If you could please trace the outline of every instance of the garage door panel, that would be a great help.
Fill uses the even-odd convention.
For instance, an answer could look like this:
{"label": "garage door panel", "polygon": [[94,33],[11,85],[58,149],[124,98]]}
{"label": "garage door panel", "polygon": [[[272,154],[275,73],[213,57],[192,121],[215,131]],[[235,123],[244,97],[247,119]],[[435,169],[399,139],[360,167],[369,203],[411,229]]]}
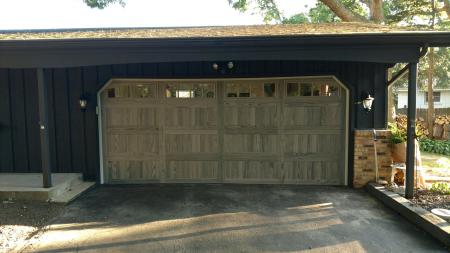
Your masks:
{"label": "garage door panel", "polygon": [[278,105],[273,102],[267,103],[263,103],[264,100],[256,100],[262,103],[236,102],[232,102],[226,101],[224,105],[224,126],[227,127],[235,128],[239,127],[243,128],[248,127],[271,128],[276,128],[278,125]]}
{"label": "garage door panel", "polygon": [[340,184],[340,178],[338,172],[340,171],[339,166],[337,162],[311,161],[289,161],[284,163],[284,173],[283,178],[284,182],[289,183],[300,183],[333,184]]}
{"label": "garage door panel", "polygon": [[107,151],[111,156],[118,155],[129,155],[131,156],[140,154],[141,155],[150,155],[155,154],[156,156],[159,152],[159,134],[109,134],[109,140],[106,145]]}
{"label": "garage door panel", "polygon": [[265,134],[224,134],[224,153],[244,153],[248,152],[253,153],[278,153],[278,135],[272,134],[273,135]]}
{"label": "garage door panel", "polygon": [[213,128],[217,127],[217,109],[214,107],[208,106],[210,107],[201,106],[203,107],[185,106],[181,107],[178,106],[174,107],[169,107],[165,109],[165,126],[168,128],[183,128],[187,129],[206,128]]}
{"label": "garage door panel", "polygon": [[156,180],[160,178],[160,172],[161,162],[153,160],[111,160],[107,162],[108,175],[112,181],[122,181],[151,180]]}
{"label": "garage door panel", "polygon": [[286,155],[307,154],[312,154],[316,153],[323,154],[328,154],[332,155],[340,153],[340,147],[337,147],[333,144],[341,142],[340,141],[341,136],[336,134],[301,134],[297,135],[292,134],[288,135],[284,135],[284,152]]}
{"label": "garage door panel", "polygon": [[123,127],[130,127],[145,128],[150,127],[157,128],[159,127],[158,120],[159,108],[149,107],[145,108],[127,107],[116,107],[118,108],[111,107],[107,107],[103,109],[104,111],[104,116],[106,125],[110,128]]}
{"label": "garage door panel", "polygon": [[279,182],[280,178],[280,161],[272,161],[248,160],[246,161],[224,161],[223,167],[224,171],[224,180],[228,181],[237,182]]}
{"label": "garage door panel", "polygon": [[286,106],[284,109],[283,122],[285,127],[310,126],[308,127],[320,126],[322,117],[321,112],[321,106],[306,106],[300,107]]}
{"label": "garage door panel", "polygon": [[216,161],[167,161],[168,169],[167,179],[170,180],[192,181],[201,180],[209,180],[213,181],[217,180],[218,162]]}
{"label": "garage door panel", "polygon": [[107,88],[102,95],[102,126],[105,174],[107,182],[205,182],[248,183],[327,184],[340,184],[344,183],[345,125],[345,93],[333,79],[327,78],[318,79],[310,78],[289,79],[285,82],[273,79],[262,79],[231,81],[162,81],[151,84],[127,84],[118,89],[113,84],[114,92]]}
{"label": "garage door panel", "polygon": [[165,138],[166,154],[186,153],[214,153],[218,152],[218,134],[193,134],[187,133],[185,134],[167,134]]}
{"label": "garage door panel", "polygon": [[342,107],[340,104],[333,104],[331,105],[326,107],[322,107],[321,116],[321,125],[326,126],[341,126],[344,118]]}

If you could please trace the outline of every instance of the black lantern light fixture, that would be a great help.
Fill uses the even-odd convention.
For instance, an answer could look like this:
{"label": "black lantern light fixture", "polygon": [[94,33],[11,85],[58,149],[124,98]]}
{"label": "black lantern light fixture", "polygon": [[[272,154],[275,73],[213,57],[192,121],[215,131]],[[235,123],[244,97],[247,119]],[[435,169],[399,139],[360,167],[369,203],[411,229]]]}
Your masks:
{"label": "black lantern light fixture", "polygon": [[218,72],[223,74],[227,73],[232,72],[235,66],[234,62],[230,61],[229,62],[223,63],[214,63],[211,65],[213,70],[217,71]]}
{"label": "black lantern light fixture", "polygon": [[374,98],[368,93],[366,93],[363,97],[361,101],[360,101],[355,104],[362,104],[363,109],[367,112],[371,111]]}
{"label": "black lantern light fixture", "polygon": [[86,95],[82,95],[79,100],[80,109],[82,110],[86,110],[88,105],[88,100]]}

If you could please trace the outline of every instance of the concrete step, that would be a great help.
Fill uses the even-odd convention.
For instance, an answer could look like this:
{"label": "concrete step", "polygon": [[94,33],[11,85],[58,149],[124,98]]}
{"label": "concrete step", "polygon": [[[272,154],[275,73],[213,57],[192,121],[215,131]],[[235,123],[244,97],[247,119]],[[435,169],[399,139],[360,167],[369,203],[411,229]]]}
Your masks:
{"label": "concrete step", "polygon": [[0,173],[0,199],[17,199],[45,201],[51,201],[55,199],[60,202],[70,201],[76,197],[85,190],[96,184],[92,182],[84,182],[82,179],[82,174],[78,173],[52,173],[52,180],[53,186],[50,188],[42,188],[42,174],[38,173]]}
{"label": "concrete step", "polygon": [[80,182],[82,183],[75,184],[70,187],[67,191],[54,197],[49,201],[53,202],[58,203],[63,203],[67,204],[74,200],[84,192],[95,186],[95,182]]}

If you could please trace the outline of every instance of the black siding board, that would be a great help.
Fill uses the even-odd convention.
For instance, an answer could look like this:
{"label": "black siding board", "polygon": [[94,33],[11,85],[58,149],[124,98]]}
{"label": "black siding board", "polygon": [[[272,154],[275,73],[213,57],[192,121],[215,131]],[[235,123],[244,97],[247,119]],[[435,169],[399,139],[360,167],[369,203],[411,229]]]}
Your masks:
{"label": "black siding board", "polygon": [[385,65],[377,65],[373,67],[376,69],[376,73],[374,75],[374,97],[376,97],[376,100],[374,100],[374,111],[373,115],[374,119],[374,127],[378,129],[387,127],[385,117],[387,113],[387,83],[386,74],[387,70]]}
{"label": "black siding board", "polygon": [[28,150],[29,172],[42,172],[41,163],[40,140],[39,122],[38,105],[38,97],[35,95],[38,93],[37,84],[37,72],[33,69],[25,69],[24,72],[25,96],[26,117],[28,146],[27,147]]}
{"label": "black siding board", "polygon": [[90,103],[85,111],[85,125],[86,137],[85,139],[86,147],[87,175],[85,175],[85,178],[90,179],[99,179],[99,161],[98,138],[97,118],[96,111],[96,107],[97,103],[96,94],[99,84],[98,85],[97,68],[95,67],[83,67],[84,86],[85,92],[89,94],[93,101]]}
{"label": "black siding board", "polygon": [[15,172],[28,172],[28,157],[27,144],[26,113],[25,103],[24,88],[23,72],[22,68],[17,70],[11,70],[10,73],[11,102],[12,108],[12,124],[13,134],[14,150]]}
{"label": "black siding board", "polygon": [[173,76],[173,65],[169,63],[159,63],[158,65],[157,72],[158,76],[162,78],[171,78],[169,77]]}
{"label": "black siding board", "polygon": [[142,71],[141,64],[127,64],[126,67],[126,76],[129,78],[138,78],[142,76]]}
{"label": "black siding board", "polygon": [[49,141],[50,149],[50,156],[53,172],[58,172],[59,168],[57,167],[58,161],[58,153],[56,141],[56,131],[57,133],[56,124],[56,119],[55,110],[56,106],[55,101],[55,92],[53,78],[53,69],[44,69],[45,80],[48,82],[48,97],[47,95],[49,105],[48,118]]}
{"label": "black siding board", "polygon": [[85,128],[84,111],[80,109],[79,100],[84,93],[83,88],[82,73],[81,68],[71,68],[67,70],[68,82],[69,100],[71,133],[72,151],[72,171],[85,173],[87,172],[86,168],[85,137]]}
{"label": "black siding board", "polygon": [[55,106],[55,120],[56,138],[57,158],[58,156],[56,167],[58,172],[73,172],[72,167],[72,152],[71,135],[70,114],[69,93],[67,77],[67,73],[66,69],[55,69],[53,73],[53,82]]}
{"label": "black siding board", "polygon": [[96,95],[98,90],[99,90],[111,79],[112,75],[112,65],[103,65],[97,67],[97,81],[96,85],[94,85],[93,89],[89,92],[88,92],[90,97],[95,97],[95,102],[96,100]]}
{"label": "black siding board", "polygon": [[114,64],[116,65],[111,65],[111,69],[113,77],[118,78],[122,78],[126,77],[127,73],[127,69],[126,65],[120,64]]}
{"label": "black siding board", "polygon": [[0,172],[13,172],[14,170],[13,140],[12,139],[13,135],[11,119],[11,113],[12,111],[10,98],[9,71],[6,69],[0,69],[0,97],[3,99],[0,99],[0,155]]}
{"label": "black siding board", "polygon": [[156,76],[156,75],[158,68],[157,64],[155,63],[146,63],[142,64],[142,76],[144,77],[149,76],[147,77],[152,77]]}

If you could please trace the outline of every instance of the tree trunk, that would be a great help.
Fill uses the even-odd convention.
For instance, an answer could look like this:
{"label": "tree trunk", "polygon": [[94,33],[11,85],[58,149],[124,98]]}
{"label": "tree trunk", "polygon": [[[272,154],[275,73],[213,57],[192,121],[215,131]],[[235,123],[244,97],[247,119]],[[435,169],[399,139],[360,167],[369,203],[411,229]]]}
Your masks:
{"label": "tree trunk", "polygon": [[383,5],[383,1],[381,0],[372,0],[369,2],[370,14],[371,20],[376,23],[382,23],[384,20]]}
{"label": "tree trunk", "polygon": [[430,50],[428,54],[428,69],[427,73],[428,81],[427,86],[428,84],[428,104],[427,117],[427,121],[429,133],[429,137],[433,137],[433,131],[434,113],[434,109],[433,88],[433,81],[434,61],[434,48],[430,48]]}
{"label": "tree trunk", "polygon": [[349,10],[338,0],[320,0],[320,1],[332,10],[342,21],[347,22],[367,22],[368,20],[361,16]]}

